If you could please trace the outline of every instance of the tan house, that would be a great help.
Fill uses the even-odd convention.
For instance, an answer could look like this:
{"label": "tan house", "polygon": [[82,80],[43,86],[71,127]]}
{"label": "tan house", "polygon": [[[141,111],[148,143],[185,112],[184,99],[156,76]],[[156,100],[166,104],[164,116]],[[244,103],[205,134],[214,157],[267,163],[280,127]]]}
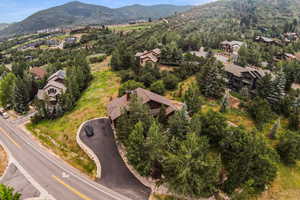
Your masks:
{"label": "tan house", "polygon": [[38,91],[37,98],[40,100],[47,100],[51,103],[54,104],[56,104],[58,99],[57,99],[59,95],[65,93],[66,89],[65,85],[64,85],[66,73],[62,70],[60,70],[58,71],[49,77],[46,85],[44,88]]}
{"label": "tan house", "polygon": [[221,42],[221,49],[222,49],[227,52],[229,53],[238,52],[240,48],[244,45],[245,45],[245,43],[240,41],[226,41],[228,40]]}
{"label": "tan house", "polygon": [[151,63],[156,63],[158,62],[160,58],[161,50],[157,48],[150,51],[148,51],[140,52],[136,53],[135,57],[137,61],[141,66],[145,66],[146,64],[150,62]]}
{"label": "tan house", "polygon": [[152,92],[145,89],[139,88],[136,89],[132,91],[129,91],[124,95],[121,97],[115,99],[110,102],[107,107],[108,114],[111,121],[113,123],[121,116],[124,109],[127,110],[130,102],[131,95],[136,95],[138,99],[140,99],[142,103],[143,104],[147,104],[149,107],[153,116],[157,116],[159,113],[163,105],[165,108],[165,112],[166,116],[168,116],[172,115],[175,111],[180,110],[182,109],[184,104],[180,102],[172,101],[164,97]]}

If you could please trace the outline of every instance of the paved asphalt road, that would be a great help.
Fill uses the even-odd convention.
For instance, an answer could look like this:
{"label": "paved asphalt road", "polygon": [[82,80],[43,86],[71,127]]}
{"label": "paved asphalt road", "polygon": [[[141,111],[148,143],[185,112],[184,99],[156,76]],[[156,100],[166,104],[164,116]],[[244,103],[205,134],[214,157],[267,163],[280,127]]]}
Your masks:
{"label": "paved asphalt road", "polygon": [[97,182],[109,188],[126,196],[135,200],[148,199],[151,193],[151,189],[143,185],[129,170],[125,164],[118,151],[110,121],[111,120],[103,118],[99,119],[92,120],[86,123],[85,126],[93,127],[94,135],[91,137],[87,137],[84,129],[81,130],[80,135],[82,142],[86,144],[96,155],[100,161],[101,165],[101,169],[102,175],[100,180],[97,180]]}
{"label": "paved asphalt road", "polygon": [[64,200],[130,200],[129,198],[115,192],[91,180],[77,170],[73,168],[56,156],[50,153],[36,142],[26,133],[14,125],[0,117],[0,140],[6,147],[11,155],[14,162],[18,168],[22,168],[22,173],[32,182],[35,187],[40,190],[42,196],[50,196],[49,199]]}

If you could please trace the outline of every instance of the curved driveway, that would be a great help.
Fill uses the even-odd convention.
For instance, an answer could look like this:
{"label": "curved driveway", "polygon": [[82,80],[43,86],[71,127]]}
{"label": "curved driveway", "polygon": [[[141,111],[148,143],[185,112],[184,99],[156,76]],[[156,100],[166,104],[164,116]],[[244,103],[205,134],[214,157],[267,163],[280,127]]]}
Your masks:
{"label": "curved driveway", "polygon": [[137,200],[143,200],[148,199],[151,191],[148,187],[145,186],[137,180],[133,174],[129,171],[124,162],[120,156],[116,145],[112,128],[108,119],[97,119],[89,121],[85,124],[93,127],[94,131],[94,136],[90,137],[86,136],[84,129],[81,130],[80,134],[80,138],[96,155],[99,159],[101,164],[101,179],[96,181],[101,184],[113,190],[131,198]]}
{"label": "curved driveway", "polygon": [[29,135],[19,128],[4,119],[0,118],[0,139],[4,145],[8,150],[10,155],[15,161],[14,163],[22,173],[31,183],[34,187],[38,189],[41,195],[44,199],[69,200],[128,200],[132,199],[125,196],[91,180],[72,167],[40,145]]}

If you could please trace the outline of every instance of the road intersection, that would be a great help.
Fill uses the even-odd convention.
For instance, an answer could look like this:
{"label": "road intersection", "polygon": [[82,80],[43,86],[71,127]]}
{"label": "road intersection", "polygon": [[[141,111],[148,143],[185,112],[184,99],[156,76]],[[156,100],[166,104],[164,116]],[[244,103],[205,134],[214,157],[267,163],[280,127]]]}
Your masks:
{"label": "road intersection", "polygon": [[9,155],[13,162],[30,182],[39,190],[43,199],[56,200],[130,200],[129,198],[122,195],[89,179],[89,178],[81,173],[76,169],[72,167],[62,160],[48,151],[47,149],[39,144],[20,128],[14,124],[1,118],[0,121],[0,139],[9,153]]}

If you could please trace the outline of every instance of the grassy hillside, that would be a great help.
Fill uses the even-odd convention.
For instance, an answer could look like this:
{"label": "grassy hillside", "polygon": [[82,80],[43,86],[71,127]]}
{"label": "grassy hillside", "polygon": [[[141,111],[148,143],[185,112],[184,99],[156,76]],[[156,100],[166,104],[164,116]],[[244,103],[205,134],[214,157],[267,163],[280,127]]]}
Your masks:
{"label": "grassy hillside", "polygon": [[206,43],[215,43],[219,45],[219,42],[223,40],[241,40],[244,38],[252,39],[256,35],[262,35],[270,37],[279,37],[284,31],[300,32],[300,0],[220,0],[203,5],[196,6],[189,10],[172,17],[167,18],[168,22],[159,24],[151,29],[135,34],[133,42],[139,47],[152,36],[156,37],[160,41],[162,41],[162,37],[169,32],[175,32],[183,37],[181,39],[188,39],[189,36],[196,35],[200,35],[202,45],[207,46]]}
{"label": "grassy hillside", "polygon": [[286,22],[291,22],[295,19],[299,20],[300,12],[300,0],[222,0],[201,6],[195,7],[189,11],[183,13],[183,14],[171,19],[171,25],[177,30],[182,32],[199,31],[212,31],[216,32],[233,31],[250,28],[254,30],[269,29],[273,26],[277,26],[277,28],[282,29]]}
{"label": "grassy hillside", "polygon": [[71,164],[87,174],[94,176],[96,171],[96,167],[93,161],[89,159],[87,155],[83,151],[76,143],[76,134],[80,124],[90,119],[106,116],[106,105],[111,97],[117,94],[119,87],[119,80],[115,73],[110,71],[104,66],[98,64],[92,65],[93,73],[93,79],[90,85],[82,95],[76,106],[71,112],[67,113],[62,117],[55,120],[46,120],[34,125],[30,124],[26,127],[36,136],[41,140],[43,144],[52,149],[53,151]]}

